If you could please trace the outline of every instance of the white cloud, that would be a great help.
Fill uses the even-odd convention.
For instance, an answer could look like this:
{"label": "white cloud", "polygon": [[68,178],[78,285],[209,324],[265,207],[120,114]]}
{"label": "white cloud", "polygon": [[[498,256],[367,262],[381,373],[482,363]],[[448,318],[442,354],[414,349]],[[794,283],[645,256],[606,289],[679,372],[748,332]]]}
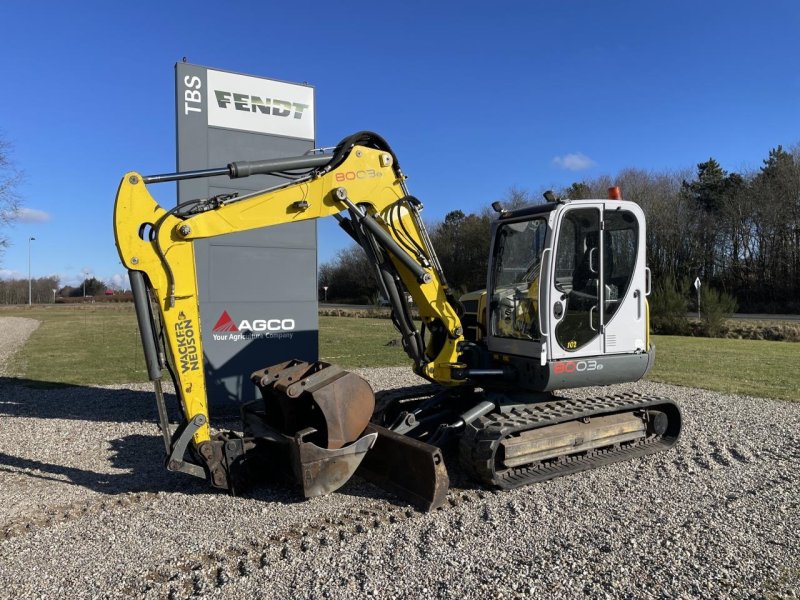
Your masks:
{"label": "white cloud", "polygon": [[573,171],[585,170],[595,166],[596,162],[587,156],[581,153],[570,153],[562,156],[556,156],[552,161],[554,165],[562,169]]}
{"label": "white cloud", "polygon": [[[79,271],[77,272],[71,269],[59,272],[52,272],[47,275],[58,278],[60,287],[70,286],[71,287],[77,287],[84,281],[84,273]],[[90,273],[88,277],[92,276]]]}
{"label": "white cloud", "polygon": [[78,287],[83,283],[84,279],[89,279],[93,277],[105,283],[108,288],[120,290],[126,290],[131,289],[127,272],[119,272],[104,275],[95,273],[93,269],[85,266],[81,271],[58,274],[62,286]]}
{"label": "white cloud", "polygon": [[48,221],[51,219],[51,215],[43,210],[24,207],[17,208],[17,210],[10,214],[6,213],[7,218],[10,220],[16,221],[20,223],[40,223]]}
{"label": "white cloud", "polygon": [[114,289],[121,290],[130,289],[128,274],[115,273],[111,277],[106,280],[110,287]]}
{"label": "white cloud", "polygon": [[[19,279],[23,278],[23,274],[20,272],[8,269],[0,269],[0,280],[4,280]],[[24,276],[27,277],[27,275]]]}

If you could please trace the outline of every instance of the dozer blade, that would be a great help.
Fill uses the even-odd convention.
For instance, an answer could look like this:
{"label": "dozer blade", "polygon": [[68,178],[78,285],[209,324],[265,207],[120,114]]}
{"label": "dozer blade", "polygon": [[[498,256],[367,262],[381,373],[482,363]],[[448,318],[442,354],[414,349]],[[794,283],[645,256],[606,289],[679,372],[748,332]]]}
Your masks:
{"label": "dozer blade", "polygon": [[362,462],[357,474],[377,485],[395,494],[402,499],[425,511],[434,510],[444,504],[449,486],[449,479],[441,451],[439,448],[371,423],[367,428],[366,433],[377,433],[377,440]]}

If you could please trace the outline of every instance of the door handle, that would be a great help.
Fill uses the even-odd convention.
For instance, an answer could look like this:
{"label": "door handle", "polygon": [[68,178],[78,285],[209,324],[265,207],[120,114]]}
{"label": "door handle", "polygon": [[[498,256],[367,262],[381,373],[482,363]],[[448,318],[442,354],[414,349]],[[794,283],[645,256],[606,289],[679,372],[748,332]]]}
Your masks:
{"label": "door handle", "polygon": [[589,254],[589,269],[591,273],[595,274],[599,274],[599,269],[595,265],[595,259],[597,248],[591,248]]}
{"label": "door handle", "polygon": [[596,305],[595,305],[590,308],[589,315],[589,326],[591,330],[596,332],[597,330],[593,325],[593,316],[594,312],[597,307]]}

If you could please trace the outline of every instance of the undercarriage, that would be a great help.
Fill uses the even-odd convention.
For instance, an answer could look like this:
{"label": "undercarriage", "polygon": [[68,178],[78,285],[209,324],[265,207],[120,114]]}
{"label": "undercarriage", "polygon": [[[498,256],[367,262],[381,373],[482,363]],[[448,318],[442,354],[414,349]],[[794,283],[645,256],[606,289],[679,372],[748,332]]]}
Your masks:
{"label": "undercarriage", "polygon": [[453,388],[431,384],[382,392],[374,396],[366,380],[328,364],[290,361],[253,373],[252,379],[262,391],[262,398],[242,407],[244,437],[223,433],[216,436],[217,462],[227,473],[218,486],[237,491],[242,484],[277,475],[297,482],[306,498],[334,492],[356,473],[424,511],[434,509],[444,504],[450,482],[443,451],[456,447],[462,471],[477,484],[495,488],[510,489],[668,449],[678,441],[682,417],[676,404],[669,399],[629,393],[575,399],[544,393],[501,393],[464,386]]}

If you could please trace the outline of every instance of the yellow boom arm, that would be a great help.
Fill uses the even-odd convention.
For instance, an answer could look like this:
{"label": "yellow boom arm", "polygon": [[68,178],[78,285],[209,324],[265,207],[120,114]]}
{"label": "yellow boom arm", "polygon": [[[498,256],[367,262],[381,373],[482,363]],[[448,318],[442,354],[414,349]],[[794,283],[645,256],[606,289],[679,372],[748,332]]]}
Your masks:
{"label": "yellow boom arm", "polygon": [[196,446],[209,439],[207,390],[205,384],[198,300],[198,290],[193,241],[273,225],[330,216],[349,221],[349,230],[376,260],[379,272],[396,275],[417,304],[422,321],[431,334],[427,343],[418,331],[404,332],[404,342],[417,350],[416,371],[426,378],[449,386],[461,383],[453,378],[450,370],[457,366],[457,345],[462,339],[462,327],[419,214],[417,201],[407,195],[403,176],[391,151],[362,145],[339,146],[339,159],[287,184],[238,198],[209,199],[166,210],[152,198],[145,183],[160,179],[131,172],[124,176],[118,190],[114,213],[114,226],[117,248],[122,261],[134,276],[143,273],[160,316],[167,348],[178,386],[177,393],[187,420],[202,424],[192,436]]}

